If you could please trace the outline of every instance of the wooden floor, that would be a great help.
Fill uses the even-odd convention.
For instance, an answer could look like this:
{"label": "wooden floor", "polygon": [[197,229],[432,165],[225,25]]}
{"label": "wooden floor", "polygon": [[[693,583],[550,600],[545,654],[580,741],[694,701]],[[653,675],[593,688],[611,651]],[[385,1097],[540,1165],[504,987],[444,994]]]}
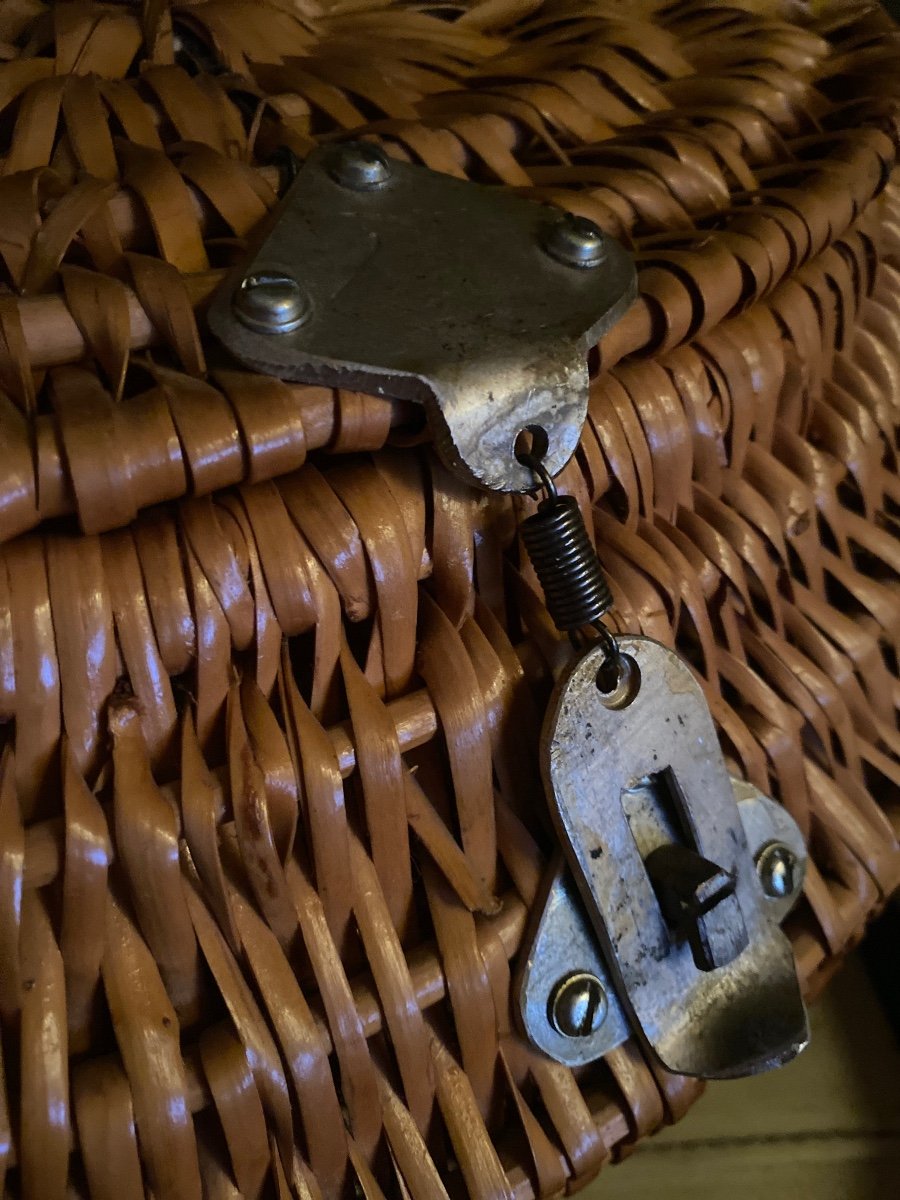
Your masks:
{"label": "wooden floor", "polygon": [[789,1066],[764,1077],[712,1085],[679,1125],[644,1143],[630,1159],[606,1171],[581,1195],[587,1200],[854,1200],[900,1200],[900,1052],[860,963],[851,960],[812,1013],[812,1042],[808,1050]]}

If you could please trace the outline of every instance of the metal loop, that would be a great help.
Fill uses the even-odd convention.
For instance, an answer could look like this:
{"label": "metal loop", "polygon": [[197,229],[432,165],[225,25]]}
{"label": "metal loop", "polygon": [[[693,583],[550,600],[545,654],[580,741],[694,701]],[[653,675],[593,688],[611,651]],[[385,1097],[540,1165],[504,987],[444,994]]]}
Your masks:
{"label": "metal loop", "polygon": [[623,657],[616,638],[602,622],[596,621],[592,626],[598,635],[598,640],[603,647],[604,655],[604,667],[611,666],[615,671],[615,679],[612,690],[621,683],[624,672],[624,666]]}
{"label": "metal loop", "polygon": [[546,466],[541,458],[532,453],[523,453],[516,456],[519,463],[532,471],[539,485],[543,487],[549,499],[556,499],[559,494],[555,483]]}

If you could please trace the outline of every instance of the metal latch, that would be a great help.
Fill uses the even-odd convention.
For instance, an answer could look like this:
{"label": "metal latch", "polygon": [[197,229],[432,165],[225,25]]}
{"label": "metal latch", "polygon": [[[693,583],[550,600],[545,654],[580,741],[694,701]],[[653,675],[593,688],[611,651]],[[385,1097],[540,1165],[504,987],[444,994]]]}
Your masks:
{"label": "metal latch", "polygon": [[670,1071],[712,1079],[749,1074],[782,1064],[798,1054],[809,1038],[790,943],[778,926],[801,890],[805,855],[803,837],[786,811],[751,786],[729,778],[703,694],[685,663],[669,649],[644,637],[616,638],[623,669],[612,691],[604,691],[600,674],[608,652],[601,644],[578,659],[559,683],[545,722],[542,750],[544,781],[568,867],[560,860],[549,874],[546,895],[519,978],[519,1002],[526,1033],[549,1055],[569,1065],[581,1065],[611,1050],[635,1030]]}
{"label": "metal latch", "polygon": [[[327,146],[310,155],[275,214],[255,255],[232,273],[208,309],[209,327],[240,361],[281,378],[354,389],[424,404],[439,454],[465,481],[489,490],[547,493],[521,530],[553,620],[584,651],[558,686],[544,726],[544,783],[569,868],[555,871],[520,982],[525,1029],[535,1043],[565,1063],[589,1061],[637,1030],[669,1070],[708,1077],[744,1074],[784,1062],[806,1044],[807,1026],[789,944],[777,924],[785,903],[798,890],[803,841],[784,813],[756,792],[737,803],[702,692],[678,655],[643,637],[614,638],[601,620],[613,601],[575,498],[558,494],[553,481],[578,444],[588,405],[587,349],[626,311],[636,293],[635,267],[626,252],[591,223],[499,188],[481,186],[390,159],[374,144]],[[763,852],[785,893],[774,900],[761,889],[754,857]]]}
{"label": "metal latch", "polygon": [[470,483],[492,491],[523,492],[534,488],[533,474],[514,456],[517,435],[527,429],[546,450],[544,465],[555,476],[575,451],[586,415],[588,392],[587,351],[630,305],[636,294],[636,270],[627,252],[590,222],[514,194],[510,189],[478,185],[390,159],[373,143],[353,143],[322,148],[306,159],[252,260],[234,272],[212,302],[207,319],[213,332],[241,362],[281,378],[348,388],[424,404],[441,457]]}

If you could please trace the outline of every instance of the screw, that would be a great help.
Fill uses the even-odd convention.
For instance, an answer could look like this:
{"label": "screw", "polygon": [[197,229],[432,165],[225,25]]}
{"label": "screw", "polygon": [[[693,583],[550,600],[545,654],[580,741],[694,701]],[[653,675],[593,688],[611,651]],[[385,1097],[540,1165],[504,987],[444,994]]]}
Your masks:
{"label": "screw", "polygon": [[558,1032],[567,1037],[586,1037],[596,1032],[602,1025],[608,1010],[608,1001],[605,990],[599,979],[591,973],[582,971],[572,973],[562,978],[553,989],[549,1004],[549,1015],[551,1023]]}
{"label": "screw", "polygon": [[756,859],[757,870],[764,893],[771,899],[783,899],[789,897],[795,889],[796,883],[797,857],[787,845],[777,842],[772,842],[763,848]]}
{"label": "screw", "polygon": [[235,311],[240,320],[249,327],[259,332],[270,334],[286,333],[296,329],[308,318],[310,311],[308,302],[298,282],[289,275],[279,272],[260,271],[247,276],[242,280],[234,299]]}
{"label": "screw", "polygon": [[345,143],[337,148],[331,163],[330,172],[335,180],[342,185],[353,190],[371,190],[383,187],[389,180],[392,174],[390,161],[382,149],[373,143],[365,142]]}
{"label": "screw", "polygon": [[582,268],[594,268],[605,259],[606,249],[604,236],[600,229],[589,219],[571,214],[564,214],[561,218],[548,226],[545,230],[543,240],[543,248],[550,255],[566,265]]}

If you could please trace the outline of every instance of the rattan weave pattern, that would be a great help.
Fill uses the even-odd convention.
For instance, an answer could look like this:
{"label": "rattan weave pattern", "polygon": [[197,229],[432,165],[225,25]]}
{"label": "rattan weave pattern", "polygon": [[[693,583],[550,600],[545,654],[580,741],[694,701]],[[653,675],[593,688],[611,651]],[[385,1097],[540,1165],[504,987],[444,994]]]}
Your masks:
{"label": "rattan weave pattern", "polygon": [[810,839],[806,895],[789,928],[812,995],[900,879],[898,430],[900,426],[900,184],[890,182],[897,157],[900,36],[875,4],[720,5],[491,0],[470,6],[220,2],[134,5],[8,0],[0,8],[0,738],[0,1193],[25,1200],[303,1197],[527,1197],[573,1190],[663,1122],[680,1118],[700,1088],[649,1063],[633,1041],[576,1077],[522,1042],[509,1005],[511,970],[551,847],[536,769],[537,730],[553,669],[569,651],[554,632],[516,539],[516,519],[530,504],[474,494],[455,481],[408,428],[409,410],[368,396],[295,386],[238,371],[204,333],[202,303],[278,195],[273,153],[359,132],[435,169],[515,188],[586,215],[635,249],[641,298],[594,354],[589,424],[560,485],[580,499],[611,581],[618,627],[678,645],[701,677],[732,768],[785,803]]}

